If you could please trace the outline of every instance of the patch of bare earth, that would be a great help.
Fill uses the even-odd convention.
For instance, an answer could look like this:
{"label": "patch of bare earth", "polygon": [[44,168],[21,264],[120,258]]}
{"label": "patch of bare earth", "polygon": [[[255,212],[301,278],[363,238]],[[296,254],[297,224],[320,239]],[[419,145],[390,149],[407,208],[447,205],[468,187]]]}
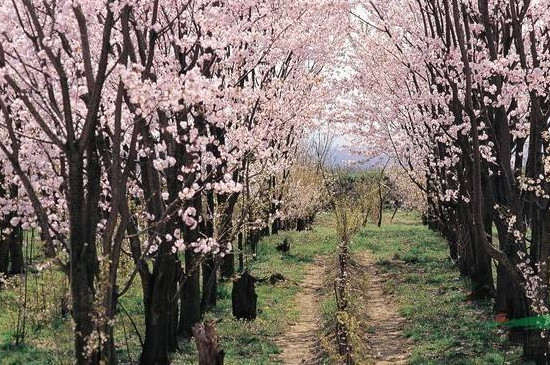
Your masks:
{"label": "patch of bare earth", "polygon": [[324,270],[321,260],[309,265],[306,275],[299,285],[300,289],[296,296],[296,305],[299,312],[299,316],[296,322],[292,324],[283,336],[279,339],[278,344],[282,351],[279,358],[285,365],[305,364],[310,365],[319,364],[316,354],[318,346],[318,334],[320,321],[319,306],[320,294],[323,284],[323,276]]}
{"label": "patch of bare earth", "polygon": [[391,290],[384,290],[386,282],[389,280],[389,276],[381,272],[376,266],[373,257],[367,252],[362,252],[358,257],[368,274],[367,305],[367,318],[365,321],[368,326],[366,335],[365,336],[369,353],[373,363],[381,365],[386,364],[406,364],[410,355],[411,345],[411,341],[404,336],[403,331],[405,324],[405,319],[399,315],[395,296]]}

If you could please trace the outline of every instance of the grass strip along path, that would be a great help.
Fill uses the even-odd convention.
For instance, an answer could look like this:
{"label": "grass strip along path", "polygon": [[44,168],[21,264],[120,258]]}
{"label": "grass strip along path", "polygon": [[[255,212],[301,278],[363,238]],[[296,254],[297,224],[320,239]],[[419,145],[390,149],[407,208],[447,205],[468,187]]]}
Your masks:
{"label": "grass strip along path", "polygon": [[374,261],[376,269],[382,278],[382,288],[385,293],[393,296],[400,314],[405,320],[402,333],[411,340],[411,354],[406,362],[413,364],[521,364],[521,349],[508,346],[506,342],[506,331],[492,326],[491,301],[473,301],[469,299],[470,290],[469,283],[460,277],[458,272],[449,258],[447,245],[441,237],[420,224],[418,217],[414,214],[399,214],[393,224],[385,224],[380,228],[370,225],[360,232],[353,242],[352,247],[356,255],[367,250]]}

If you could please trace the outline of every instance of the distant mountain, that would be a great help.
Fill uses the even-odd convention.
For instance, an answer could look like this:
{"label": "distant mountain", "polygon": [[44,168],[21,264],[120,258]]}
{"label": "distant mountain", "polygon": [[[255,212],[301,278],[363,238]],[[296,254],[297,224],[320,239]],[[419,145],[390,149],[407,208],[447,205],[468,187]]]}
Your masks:
{"label": "distant mountain", "polygon": [[347,148],[340,146],[336,146],[332,148],[330,153],[329,164],[336,166],[349,167],[353,169],[360,170],[367,170],[371,169],[380,168],[384,166],[387,162],[389,158],[385,155],[381,155],[373,158],[366,158],[353,153]]}

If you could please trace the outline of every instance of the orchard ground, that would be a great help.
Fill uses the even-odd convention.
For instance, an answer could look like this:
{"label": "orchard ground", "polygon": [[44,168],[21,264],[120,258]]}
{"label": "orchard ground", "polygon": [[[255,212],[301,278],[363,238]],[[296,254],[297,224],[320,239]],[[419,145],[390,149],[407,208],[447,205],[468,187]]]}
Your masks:
{"label": "orchard ground", "polygon": [[[353,296],[352,315],[357,317],[352,336],[362,344],[355,349],[355,360],[359,363],[373,363],[379,350],[368,341],[369,336],[381,329],[369,323],[369,283],[373,272],[380,274],[381,295],[395,307],[403,321],[399,329],[409,347],[406,362],[413,364],[489,364],[520,363],[521,349],[506,345],[506,332],[491,325],[491,302],[474,302],[469,299],[469,283],[460,277],[448,256],[448,247],[439,235],[422,226],[416,214],[400,212],[390,224],[388,214],[381,228],[369,223],[352,241],[353,271],[352,287],[363,292]],[[259,317],[253,322],[233,321],[231,314],[231,283],[220,283],[218,306],[206,316],[215,320],[226,354],[226,364],[281,364],[280,340],[291,324],[301,317],[295,300],[298,293],[304,290],[301,283],[309,268],[321,260],[326,267],[324,291],[319,292],[320,311],[323,321],[318,331],[319,344],[313,349],[324,364],[334,363],[334,353],[331,335],[336,315],[332,289],[333,273],[331,269],[337,252],[335,226],[332,215],[319,214],[312,231],[300,232],[282,232],[278,235],[265,238],[260,242],[258,258],[247,262],[253,276],[261,279],[276,273],[282,274],[286,281],[273,285],[266,282],[257,285]],[[27,308],[24,344],[14,346],[18,317],[21,326],[22,318],[13,304],[24,297],[23,285],[0,291],[0,365],[23,364],[27,365],[68,364],[72,362],[72,329],[68,320],[47,314],[56,309],[41,307],[41,302],[64,288],[66,277],[50,268],[40,273],[29,273],[27,280]],[[118,312],[116,331],[119,362],[127,364],[136,363],[140,352],[140,340],[135,330],[143,337],[142,302],[140,289],[137,282],[132,289],[120,299],[121,305]],[[181,342],[180,351],[173,356],[173,364],[194,364],[196,357],[194,344]],[[280,253],[274,247],[287,236],[293,244],[289,253]],[[379,347],[380,339],[393,340],[388,333],[375,333]],[[366,251],[372,262],[365,263],[362,258]],[[392,347],[390,343],[384,346],[384,351]],[[35,260],[41,260],[39,256],[32,254]],[[304,342],[303,346],[312,346],[310,342]],[[366,265],[374,265],[370,272]]]}

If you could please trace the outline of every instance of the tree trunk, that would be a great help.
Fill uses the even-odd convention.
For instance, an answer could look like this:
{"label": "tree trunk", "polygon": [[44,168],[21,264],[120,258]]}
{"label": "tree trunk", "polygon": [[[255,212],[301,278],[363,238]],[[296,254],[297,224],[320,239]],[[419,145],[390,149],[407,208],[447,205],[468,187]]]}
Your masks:
{"label": "tree trunk", "polygon": [[280,220],[279,218],[275,218],[272,223],[271,228],[271,233],[272,235],[276,235],[279,233],[280,225]]}
{"label": "tree trunk", "polygon": [[306,223],[304,219],[300,218],[298,219],[297,220],[297,225],[296,230],[299,232],[304,231],[306,228]]}
{"label": "tree trunk", "polygon": [[[491,258],[483,247],[483,242],[474,242],[475,265],[474,272],[472,276],[472,281],[474,285],[473,292],[473,296],[476,298],[489,298],[494,296],[494,285],[492,271],[492,265]],[[484,173],[484,178],[482,181],[482,186],[484,198],[483,213],[483,217],[486,236],[490,244],[492,244],[493,210],[494,201],[492,197],[492,191],[489,186],[488,178]]]}
{"label": "tree trunk", "polygon": [[3,228],[1,228],[0,233],[0,274],[5,274],[8,272],[9,258],[9,246],[8,242],[7,237],[4,237]]}
{"label": "tree trunk", "polygon": [[87,340],[94,331],[95,326],[91,318],[94,308],[94,301],[92,289],[88,286],[89,282],[87,271],[87,266],[81,263],[77,265],[73,265],[72,269],[73,273],[71,283],[71,290],[73,301],[72,311],[75,324],[75,351],[77,364],[82,365],[94,365],[98,363],[97,352],[93,347],[87,352],[88,343]]}
{"label": "tree trunk", "polygon": [[96,329],[92,316],[94,312],[94,279],[97,273],[97,257],[95,249],[95,232],[98,214],[96,196],[99,179],[99,175],[92,164],[87,165],[88,185],[86,195],[84,189],[84,169],[82,157],[72,150],[68,155],[69,163],[69,197],[68,201],[70,230],[69,239],[70,263],[70,285],[73,302],[72,309],[73,319],[75,323],[75,352],[77,364],[81,365],[88,364],[97,364],[99,360],[97,348],[99,343],[90,342],[93,334]]}
{"label": "tree trunk", "polygon": [[473,296],[480,299],[493,297],[495,292],[492,274],[492,263],[490,258],[484,249],[480,246],[479,242],[475,244],[476,255],[475,262],[476,266],[474,275],[472,279],[474,285],[473,292]]}
{"label": "tree trunk", "polygon": [[216,306],[217,296],[217,272],[215,260],[213,257],[210,257],[204,261],[202,265],[203,270],[202,273],[202,280],[203,284],[202,289],[201,310],[201,314],[204,314],[207,310]]}
{"label": "tree trunk", "polygon": [[[106,344],[103,345],[99,354],[100,364],[103,363],[106,365],[113,365],[117,364],[116,349],[114,335],[114,324],[109,321],[105,321],[99,330],[106,335]],[[118,300],[116,296],[111,300],[109,298],[109,293],[107,292],[104,296],[105,300],[103,304],[103,308],[108,308],[106,315],[107,318],[114,318],[116,313],[117,301]],[[108,291],[112,289],[108,286],[102,288]]]}
{"label": "tree trunk", "polygon": [[399,204],[398,206],[396,201],[396,205],[394,209],[394,210],[390,219],[390,223],[393,223],[394,218],[398,211],[399,207]]}
{"label": "tree trunk", "polygon": [[525,329],[524,332],[524,359],[529,362],[534,364],[541,365],[546,365],[550,363],[548,353],[549,348],[548,337],[541,337],[541,330],[529,330]]}
{"label": "tree trunk", "polygon": [[238,234],[237,238],[238,242],[238,248],[239,252],[238,256],[239,266],[239,272],[243,272],[244,268],[244,256],[243,237],[243,233],[241,230]]}
{"label": "tree trunk", "polygon": [[382,193],[382,182],[384,171],[382,171],[382,176],[380,176],[380,178],[378,182],[378,193],[379,203],[378,210],[378,214],[377,227],[381,227],[383,217],[384,201]]}
{"label": "tree trunk", "polygon": [[[516,283],[506,268],[499,264],[497,266],[497,281],[495,302],[494,309],[494,313],[505,313],[508,319],[515,319],[524,318],[528,316],[527,300],[525,296],[523,288],[521,288],[519,283]],[[515,265],[517,265],[517,253],[519,249],[514,239],[508,231],[508,226],[503,222],[499,220],[496,225],[498,233],[499,243],[501,250],[507,254],[509,260]],[[523,342],[523,329],[512,328],[510,331],[510,339],[512,342],[519,343]]]}
{"label": "tree trunk", "polygon": [[198,264],[196,255],[192,252],[186,250],[185,257],[185,266],[186,266],[184,283],[180,295],[181,302],[178,332],[182,337],[187,339],[191,338],[193,326],[200,321],[201,311],[200,305],[201,300],[200,293],[200,268]]}
{"label": "tree trunk", "polygon": [[227,279],[234,275],[235,273],[235,261],[234,252],[232,249],[231,252],[226,255],[222,260],[222,262],[220,268],[220,273],[222,278]]}
{"label": "tree trunk", "polygon": [[256,259],[257,257],[258,248],[258,244],[260,240],[261,232],[255,229],[251,229],[253,230],[249,230],[247,237],[247,244],[251,249],[253,258]]}
{"label": "tree trunk", "polygon": [[270,235],[270,227],[271,226],[267,225],[264,227],[259,231],[258,230],[259,237],[266,237]]}
{"label": "tree trunk", "polygon": [[198,322],[193,328],[193,335],[198,351],[199,365],[223,365],[225,355],[219,343],[219,339],[216,334],[213,322],[209,321],[203,324]]}
{"label": "tree trunk", "polygon": [[140,364],[145,365],[165,365],[170,364],[169,353],[175,349],[176,341],[176,335],[173,331],[173,315],[176,304],[174,299],[179,261],[176,255],[172,254],[168,242],[162,242],[155,262],[153,271],[150,281],[148,297],[149,301],[146,306],[145,323],[146,328],[144,345],[140,359]]}
{"label": "tree trunk", "polygon": [[[202,266],[202,282],[201,315],[205,313],[209,308],[213,308],[216,304],[217,290],[217,269],[214,257],[210,253],[204,260]],[[206,237],[214,237],[214,218],[212,218],[207,220],[203,226],[203,232]],[[206,200],[208,212],[213,216],[215,211],[215,200],[213,191],[208,191],[207,193]]]}
{"label": "tree trunk", "polygon": [[472,281],[474,286],[472,295],[476,298],[489,298],[494,296],[494,286],[492,274],[492,263],[490,257],[478,241],[474,243],[475,254],[475,270],[472,277]]}
{"label": "tree trunk", "polygon": [[17,227],[13,227],[8,239],[9,249],[9,253],[11,264],[9,271],[10,275],[22,274],[24,270],[23,247],[23,231],[22,227],[18,225]]}

